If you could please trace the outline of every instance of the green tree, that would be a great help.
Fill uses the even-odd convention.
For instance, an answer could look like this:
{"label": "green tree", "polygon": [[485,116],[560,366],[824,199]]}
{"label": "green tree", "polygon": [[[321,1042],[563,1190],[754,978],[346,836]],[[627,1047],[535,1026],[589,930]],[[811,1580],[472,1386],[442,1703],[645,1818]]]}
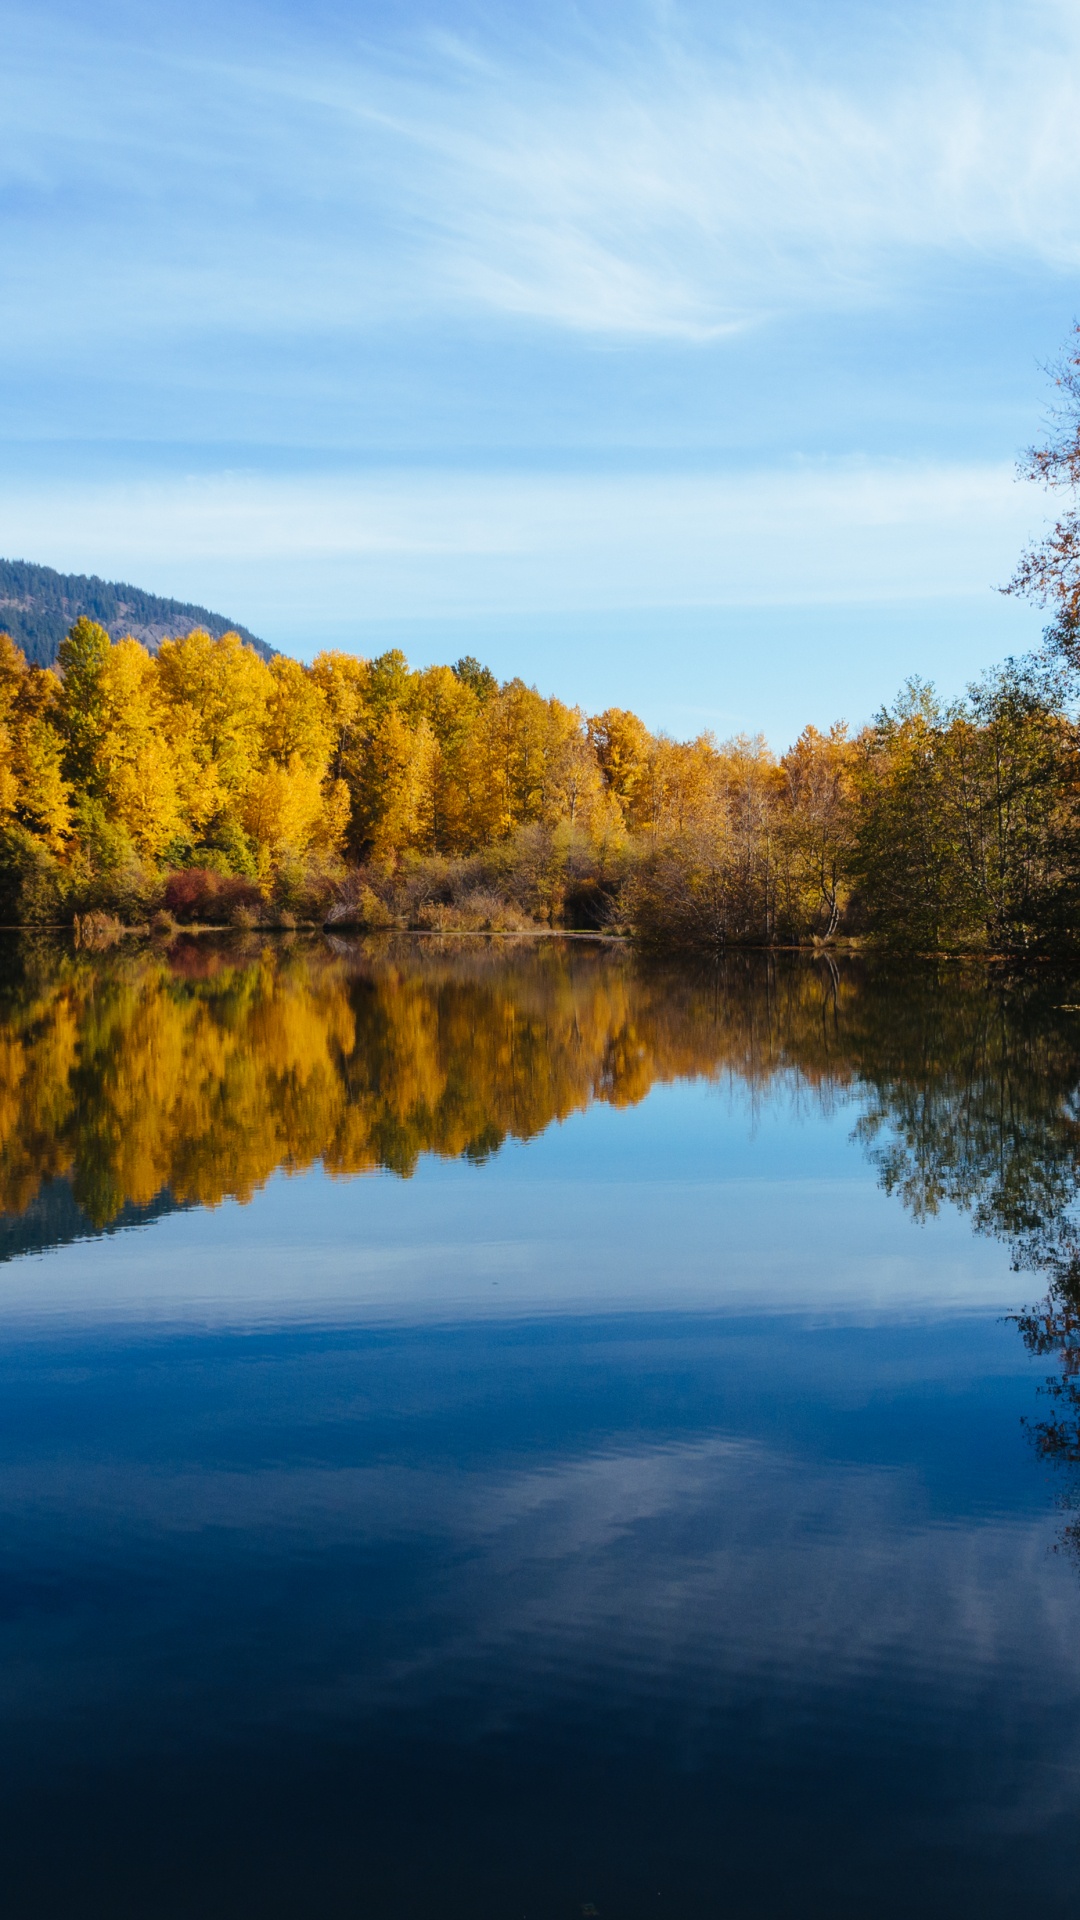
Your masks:
{"label": "green tree", "polygon": [[457,679],[471,690],[482,703],[498,693],[498,682],[495,675],[488,667],[484,666],[473,655],[465,655],[454,662],[451,670]]}
{"label": "green tree", "polygon": [[104,775],[99,755],[107,723],[107,701],[105,689],[105,670],[113,645],[106,630],[83,615],[74,624],[59,648],[58,663],[63,690],[56,721],[65,746],[64,769],[66,776],[87,792],[96,791]]}

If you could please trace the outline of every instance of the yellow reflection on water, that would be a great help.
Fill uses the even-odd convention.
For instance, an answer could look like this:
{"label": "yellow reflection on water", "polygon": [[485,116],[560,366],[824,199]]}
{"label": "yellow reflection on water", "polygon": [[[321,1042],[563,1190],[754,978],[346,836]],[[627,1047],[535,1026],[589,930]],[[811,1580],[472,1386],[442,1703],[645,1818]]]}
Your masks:
{"label": "yellow reflection on water", "polygon": [[762,1001],[753,966],[718,997],[714,977],[643,975],[623,948],[552,940],[503,944],[399,938],[350,942],[301,939],[256,944],[183,941],[169,950],[94,956],[56,947],[27,948],[0,1005],[0,1210],[23,1212],[46,1179],[64,1175],[92,1223],[105,1226],[127,1204],[143,1206],[167,1189],[176,1202],[213,1205],[228,1196],[244,1201],[277,1169],[298,1170],[318,1161],[340,1176],[386,1167],[407,1177],[422,1154],[485,1156],[509,1137],[526,1139],[596,1099],[623,1106],[642,1099],[656,1080],[728,1070],[760,1077],[784,1065],[793,1032],[803,1030],[798,1062],[804,1071],[843,1075],[835,1047],[837,985],[813,967],[795,970]]}
{"label": "yellow reflection on water", "polygon": [[621,1107],[641,1100],[658,1080],[731,1075],[763,1094],[781,1075],[817,1106],[857,1086],[867,1109],[861,1128],[871,1152],[883,1138],[882,1176],[916,1211],[932,1211],[943,1196],[991,1210],[990,1230],[1021,1232],[1024,1213],[1057,1213],[1073,1187],[1080,1138],[1075,1117],[1080,1021],[1051,979],[1008,983],[977,967],[883,975],[824,959],[741,954],[694,972],[644,968],[619,944],[556,940],[492,942],[382,935],[354,941],[307,938],[200,941],[98,956],[26,941],[8,951],[0,1011],[0,1212],[22,1214],[47,1180],[62,1176],[95,1227],[166,1192],[178,1204],[247,1200],[276,1169],[299,1170],[318,1162],[342,1177],[382,1167],[408,1177],[422,1154],[483,1158],[508,1138],[527,1139],[597,1099]]}

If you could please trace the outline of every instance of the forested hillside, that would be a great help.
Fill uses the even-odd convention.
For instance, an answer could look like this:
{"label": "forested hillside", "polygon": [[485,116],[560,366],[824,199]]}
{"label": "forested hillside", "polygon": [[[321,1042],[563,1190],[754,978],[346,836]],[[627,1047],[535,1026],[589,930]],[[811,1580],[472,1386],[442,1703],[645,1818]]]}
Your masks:
{"label": "forested hillside", "polygon": [[232,629],[264,658],[270,658],[273,650],[246,629],[201,607],[146,593],[129,585],[101,580],[96,576],[64,575],[48,567],[17,561],[0,560],[0,629],[6,630],[21,648],[29,662],[44,667],[55,664],[63,638],[76,619],[83,615],[102,625],[114,639],[130,634],[153,652],[162,640],[202,628],[216,637]]}

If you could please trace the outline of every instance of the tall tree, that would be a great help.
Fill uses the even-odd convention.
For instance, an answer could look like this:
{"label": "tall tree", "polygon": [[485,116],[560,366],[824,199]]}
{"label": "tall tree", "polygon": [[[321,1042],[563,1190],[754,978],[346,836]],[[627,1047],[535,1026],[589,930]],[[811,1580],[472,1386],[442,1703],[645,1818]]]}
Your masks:
{"label": "tall tree", "polygon": [[99,755],[106,724],[105,670],[112,646],[108,631],[83,615],[74,623],[59,649],[58,662],[63,688],[57,723],[65,744],[65,773],[85,791],[93,791],[100,777]]}
{"label": "tall tree", "polygon": [[1048,639],[1075,666],[1080,666],[1080,374],[1080,322],[1058,361],[1050,368],[1059,400],[1051,411],[1049,434],[1043,446],[1030,448],[1021,466],[1022,474],[1073,498],[1046,537],[1026,549],[1005,592],[1026,595],[1052,611]]}

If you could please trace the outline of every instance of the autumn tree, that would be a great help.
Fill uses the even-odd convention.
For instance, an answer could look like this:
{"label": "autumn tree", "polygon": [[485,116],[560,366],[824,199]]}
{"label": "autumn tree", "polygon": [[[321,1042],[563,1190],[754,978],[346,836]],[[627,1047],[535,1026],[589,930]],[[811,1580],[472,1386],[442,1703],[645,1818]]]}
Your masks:
{"label": "autumn tree", "polygon": [[468,850],[472,836],[468,767],[468,748],[482,704],[472,677],[445,666],[434,666],[417,675],[413,701],[414,712],[427,724],[433,745],[423,764],[426,787],[423,799],[423,838],[426,850],[447,856]]}
{"label": "autumn tree", "polygon": [[643,722],[632,711],[612,707],[589,719],[587,725],[588,740],[605,783],[618,805],[627,824],[636,826],[636,797],[653,748],[652,738]]}
{"label": "autumn tree", "polygon": [[177,759],[168,727],[157,663],[137,641],[125,637],[104,653],[97,685],[100,731],[96,749],[94,790],[107,820],[124,834],[139,858],[155,860],[184,828]]}
{"label": "autumn tree", "polygon": [[288,858],[300,859],[309,849],[336,850],[344,837],[352,806],[347,783],[332,774],[331,763],[337,731],[328,695],[320,680],[296,661],[279,655],[270,664],[271,687],[267,698],[260,764],[248,785],[242,804],[242,823],[256,851],[256,864],[262,876]]}
{"label": "autumn tree", "polygon": [[28,665],[23,654],[7,634],[0,634],[0,817],[8,817],[39,838],[50,853],[57,853],[64,843],[71,826],[71,788],[64,774],[64,741],[57,725],[61,694],[56,675]]}
{"label": "autumn tree", "polygon": [[783,787],[775,759],[763,736],[739,736],[729,741],[714,755],[714,778],[717,800],[723,811],[726,837],[730,919],[737,938],[772,940],[778,932],[778,895],[780,840],[779,825]]}
{"label": "autumn tree", "polygon": [[385,870],[392,870],[402,852],[426,847],[430,842],[432,771],[438,745],[426,718],[412,724],[398,705],[388,705],[377,721],[370,737],[352,798],[352,830],[356,849]]}
{"label": "autumn tree", "polygon": [[311,680],[323,693],[330,732],[330,754],[328,770],[330,778],[348,780],[357,773],[357,760],[369,718],[369,693],[371,677],[371,663],[365,659],[335,651],[324,651],[317,655],[309,671]]}
{"label": "autumn tree", "polygon": [[844,724],[837,724],[826,735],[809,725],[780,763],[783,817],[781,828],[789,889],[788,911],[795,930],[810,928],[828,940],[836,933],[849,892],[856,831],[854,772],[857,753]]}
{"label": "autumn tree", "polygon": [[269,704],[276,686],[267,664],[233,632],[216,639],[198,629],[180,639],[162,642],[158,658],[158,670],[176,750],[182,803],[194,845],[216,850],[236,871],[255,871],[254,854],[243,824],[244,804],[262,766]]}

